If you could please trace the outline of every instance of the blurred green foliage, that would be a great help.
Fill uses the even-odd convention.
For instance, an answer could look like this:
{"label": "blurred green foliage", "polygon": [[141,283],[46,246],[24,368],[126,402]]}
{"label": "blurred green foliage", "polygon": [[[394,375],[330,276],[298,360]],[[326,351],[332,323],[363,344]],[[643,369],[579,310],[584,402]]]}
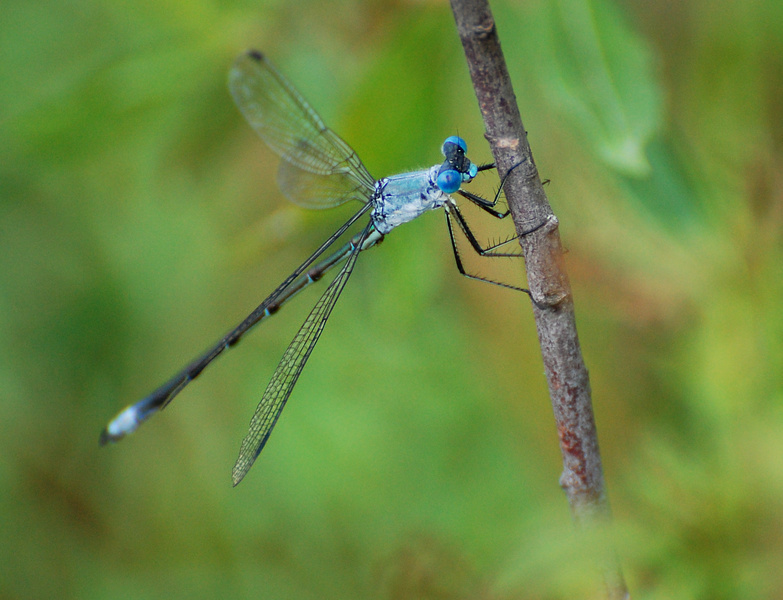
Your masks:
{"label": "blurred green foliage", "polygon": [[[455,132],[467,139],[475,162],[491,160],[448,5],[441,2],[174,2],[5,0],[0,21],[0,473],[0,595],[4,598],[568,598],[589,596],[596,585],[574,535],[566,501],[557,484],[561,461],[528,301],[518,295],[465,280],[456,273],[441,216],[433,214],[403,228],[363,257],[266,450],[242,486],[231,489],[229,472],[252,411],[275,365],[318,292],[294,302],[214,366],[164,412],[119,446],[98,449],[98,432],[116,411],[145,394],[236,323],[353,210],[349,207],[313,214],[285,203],[274,183],[275,161],[233,107],[224,83],[231,60],[248,46],[263,49],[378,176],[438,163],[440,141]],[[781,226],[783,222],[783,4],[775,0],[672,3],[555,0],[525,3],[497,2],[493,7],[533,152],[560,222],[592,386],[620,557],[634,598],[779,598],[783,593],[783,346]],[[501,261],[507,279],[524,277],[516,261]]]}

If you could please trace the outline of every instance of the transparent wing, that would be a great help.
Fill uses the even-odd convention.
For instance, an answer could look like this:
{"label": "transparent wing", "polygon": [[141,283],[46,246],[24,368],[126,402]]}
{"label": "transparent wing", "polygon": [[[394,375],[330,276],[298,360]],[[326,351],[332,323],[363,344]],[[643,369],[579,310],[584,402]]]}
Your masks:
{"label": "transparent wing", "polygon": [[366,203],[373,193],[375,181],[350,146],[324,124],[322,120],[298,92],[260,52],[250,51],[238,57],[229,73],[229,88],[237,106],[250,124],[269,147],[283,159],[278,179],[281,191],[293,202],[309,208],[325,208],[338,205],[352,199]]}
{"label": "transparent wing", "polygon": [[298,205],[310,209],[320,209],[333,207],[349,200],[356,200],[364,203],[368,202],[374,190],[363,182],[359,182],[346,174],[339,173],[326,175],[313,173],[284,160],[279,165],[277,176],[278,186],[288,199]]}
{"label": "transparent wing", "polygon": [[241,445],[240,452],[232,472],[232,478],[234,487],[243,479],[262,450],[290,395],[306,362],[313,350],[332,310],[353,269],[359,253],[371,230],[371,223],[361,235],[359,241],[353,248],[341,270],[325,291],[286,350],[256,409],[250,424],[249,430]]}

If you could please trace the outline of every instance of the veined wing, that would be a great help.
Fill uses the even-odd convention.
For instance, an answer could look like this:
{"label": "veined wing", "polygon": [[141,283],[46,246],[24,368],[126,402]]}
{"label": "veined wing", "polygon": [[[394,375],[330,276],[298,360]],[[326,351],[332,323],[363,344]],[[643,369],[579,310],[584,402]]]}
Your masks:
{"label": "veined wing", "polygon": [[232,472],[233,485],[236,486],[245,476],[265,445],[299,377],[323,330],[327,320],[354,267],[358,256],[372,231],[372,224],[368,224],[348,256],[345,264],[318,301],[285,352],[257,407],[250,424],[249,430],[241,445],[240,452]]}
{"label": "veined wing", "polygon": [[281,190],[292,201],[308,208],[324,208],[338,205],[349,200],[357,200],[366,203],[373,193],[375,181],[350,146],[329,128],[298,92],[275,68],[264,55],[256,51],[250,51],[238,57],[229,73],[229,88],[236,104],[247,120],[268,146],[284,160],[280,167],[279,182]]}

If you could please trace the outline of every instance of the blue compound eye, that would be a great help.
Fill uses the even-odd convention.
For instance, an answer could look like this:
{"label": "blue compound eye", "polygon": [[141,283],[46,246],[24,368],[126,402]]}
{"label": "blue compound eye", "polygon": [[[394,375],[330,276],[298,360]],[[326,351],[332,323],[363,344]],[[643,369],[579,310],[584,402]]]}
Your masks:
{"label": "blue compound eye", "polygon": [[446,144],[453,144],[458,146],[464,152],[462,153],[467,153],[467,145],[465,141],[461,138],[457,136],[449,136],[444,142],[442,150],[443,154],[446,155],[445,148]]}
{"label": "blue compound eye", "polygon": [[460,187],[464,177],[457,171],[453,169],[442,170],[438,175],[436,182],[441,191],[448,194],[456,192]]}

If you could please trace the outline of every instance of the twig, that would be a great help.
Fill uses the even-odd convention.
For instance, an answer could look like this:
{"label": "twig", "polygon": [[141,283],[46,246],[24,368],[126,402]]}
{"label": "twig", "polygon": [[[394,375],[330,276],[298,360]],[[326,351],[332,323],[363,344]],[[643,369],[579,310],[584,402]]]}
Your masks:
{"label": "twig", "polygon": [[[531,153],[500,45],[493,17],[487,0],[450,0],[490,144],[501,178],[514,167],[503,188],[518,232],[522,234],[545,220],[547,224],[531,235],[523,235],[520,240],[525,260],[529,287],[535,301],[533,308],[564,464],[560,484],[566,493],[573,517],[581,528],[600,532],[609,526],[610,513],[605,491],[592,404],[588,372],[583,360],[576,328],[572,295],[564,264],[557,220],[548,202]],[[609,546],[597,550],[608,598],[615,600],[628,598],[628,592],[614,550]]]}

